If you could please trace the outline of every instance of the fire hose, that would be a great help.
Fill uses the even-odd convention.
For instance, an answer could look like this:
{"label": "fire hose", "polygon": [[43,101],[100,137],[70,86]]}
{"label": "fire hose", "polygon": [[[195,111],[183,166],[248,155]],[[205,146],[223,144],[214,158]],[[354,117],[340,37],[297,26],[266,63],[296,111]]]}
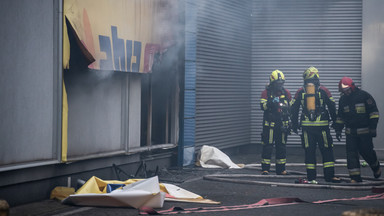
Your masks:
{"label": "fire hose", "polygon": [[[261,179],[296,179],[305,177],[306,173],[304,172],[288,170],[289,175],[268,175],[246,174],[217,174],[205,175],[203,179],[224,182],[228,182],[246,184],[266,185],[273,186],[291,187],[302,188],[313,188],[328,189],[351,190],[372,190],[376,186],[380,187],[384,185],[384,180],[363,176],[362,175],[362,179],[366,181],[358,183],[331,183],[307,184],[302,184],[281,182],[260,180]],[[342,178],[340,179],[343,181],[348,181],[350,175],[346,174],[339,174],[335,176]],[[261,169],[256,165],[251,164],[244,167],[246,169]],[[322,175],[318,175],[318,177],[325,177]]]}

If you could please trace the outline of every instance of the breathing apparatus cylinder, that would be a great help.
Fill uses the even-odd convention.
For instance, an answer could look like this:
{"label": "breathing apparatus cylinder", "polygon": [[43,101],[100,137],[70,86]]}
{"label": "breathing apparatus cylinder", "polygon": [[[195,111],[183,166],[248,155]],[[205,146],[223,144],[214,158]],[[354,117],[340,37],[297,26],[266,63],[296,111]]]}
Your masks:
{"label": "breathing apparatus cylinder", "polygon": [[309,120],[311,121],[315,121],[316,117],[316,104],[315,89],[315,85],[312,83],[307,83],[306,87],[305,85],[306,91],[306,106],[309,116]]}

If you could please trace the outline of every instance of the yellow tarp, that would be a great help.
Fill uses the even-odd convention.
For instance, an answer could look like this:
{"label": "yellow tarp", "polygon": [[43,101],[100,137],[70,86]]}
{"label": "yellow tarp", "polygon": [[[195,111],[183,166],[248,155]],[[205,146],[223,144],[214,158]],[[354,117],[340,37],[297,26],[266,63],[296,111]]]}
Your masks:
{"label": "yellow tarp", "polygon": [[80,188],[76,191],[76,194],[97,193],[95,194],[107,193],[107,185],[110,184],[130,184],[138,181],[143,179],[130,179],[125,181],[111,180],[103,180],[97,177],[93,176]]}
{"label": "yellow tarp", "polygon": [[[110,184],[123,184],[127,185],[144,179],[129,179],[125,181],[113,180],[103,180],[97,177],[93,176],[80,188],[76,191],[76,194],[97,193],[95,194],[106,193],[107,193],[107,185]],[[161,191],[169,194],[169,193],[164,185],[160,183],[159,185]]]}
{"label": "yellow tarp", "polygon": [[[81,206],[94,206],[117,207],[130,207],[139,208],[145,206],[156,208],[161,208],[163,205],[165,197],[165,193],[160,191],[158,177],[157,176],[150,178],[135,182],[121,188],[116,189],[108,193],[103,193],[106,189],[106,183],[125,183],[120,181],[104,181],[95,177],[93,177],[75,194],[69,196],[61,202],[65,204],[71,204]],[[126,183],[130,183],[130,181],[124,181]]]}
{"label": "yellow tarp", "polygon": [[[194,202],[200,203],[215,204],[220,204],[220,202],[213,201],[208,199],[205,199],[199,195],[193,193],[176,186],[175,185],[159,183],[160,191],[166,193],[166,201]],[[76,192],[76,194],[102,194],[107,193],[107,184],[124,184],[128,185],[139,181],[144,179],[129,179],[125,181],[111,180],[103,180],[97,177],[93,176],[79,189]]]}
{"label": "yellow tarp", "polygon": [[75,193],[75,189],[71,187],[67,187],[57,186],[52,190],[50,195],[50,199],[57,199],[61,201],[68,197],[69,196]]}

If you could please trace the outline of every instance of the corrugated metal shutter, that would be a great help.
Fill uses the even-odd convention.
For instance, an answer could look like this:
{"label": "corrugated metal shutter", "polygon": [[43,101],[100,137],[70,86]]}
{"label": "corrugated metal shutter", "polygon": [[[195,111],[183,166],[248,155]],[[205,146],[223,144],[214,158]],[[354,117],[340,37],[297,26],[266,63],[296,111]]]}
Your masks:
{"label": "corrugated metal shutter", "polygon": [[251,66],[250,62],[251,52],[251,21],[250,17],[251,11],[251,2],[247,0],[243,1],[224,0],[212,0],[208,1],[199,1],[196,24],[197,28],[196,63],[196,135],[195,139],[197,148],[203,145],[209,145],[222,148],[250,144],[250,78]]}
{"label": "corrugated metal shutter", "polygon": [[[252,121],[251,143],[260,143],[261,133],[262,112],[259,107],[260,94],[268,81],[268,77],[273,70],[280,69],[286,76],[286,82],[285,87],[294,95],[298,88],[303,85],[302,76],[303,71],[309,66],[316,66],[319,70],[321,84],[329,88],[338,104],[339,94],[337,89],[338,81],[344,76],[351,76],[359,86],[361,82],[361,51],[362,29],[362,0],[298,0],[294,1],[278,0],[253,0],[252,11]],[[300,144],[299,136],[293,135],[288,138],[288,144]]]}

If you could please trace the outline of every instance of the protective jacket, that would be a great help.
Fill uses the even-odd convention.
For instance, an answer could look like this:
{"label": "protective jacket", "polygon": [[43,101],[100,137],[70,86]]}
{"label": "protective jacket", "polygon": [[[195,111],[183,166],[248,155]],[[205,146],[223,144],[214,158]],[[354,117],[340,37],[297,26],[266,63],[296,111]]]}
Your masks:
{"label": "protective jacket", "polygon": [[[321,86],[316,90],[315,95],[316,106],[315,113],[315,119],[311,119],[310,114],[306,108],[307,106],[307,101],[306,99],[309,95],[306,93],[305,88],[301,88],[297,91],[293,100],[293,104],[291,108],[292,122],[292,128],[295,129],[299,128],[300,125],[303,130],[308,130],[320,127],[325,128],[329,128],[330,115],[333,122],[335,122],[336,118],[336,109],[335,102],[329,90],[325,86]],[[302,112],[300,119],[300,124],[299,126],[298,117],[301,105],[303,107]]]}
{"label": "protective jacket", "polygon": [[345,95],[341,96],[339,104],[337,122],[336,120],[335,129],[336,131],[341,132],[345,124],[346,130],[346,134],[357,135],[361,135],[373,133],[376,133],[376,130],[379,118],[379,112],[374,99],[369,93],[363,90],[356,88],[349,96]]}
{"label": "protective jacket", "polygon": [[263,126],[268,127],[273,127],[277,126],[284,127],[288,128],[289,126],[290,107],[292,98],[290,92],[286,89],[281,90],[283,91],[278,91],[274,93],[269,89],[265,89],[262,93],[260,102],[261,108],[264,112],[263,119]]}

